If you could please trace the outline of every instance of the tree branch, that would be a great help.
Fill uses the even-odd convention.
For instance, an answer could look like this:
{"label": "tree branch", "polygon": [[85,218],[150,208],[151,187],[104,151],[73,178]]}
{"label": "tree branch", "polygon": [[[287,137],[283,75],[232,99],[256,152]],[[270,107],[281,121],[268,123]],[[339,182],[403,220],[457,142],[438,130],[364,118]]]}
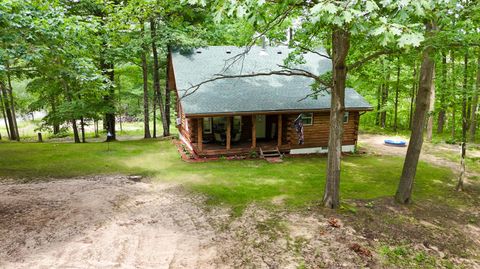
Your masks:
{"label": "tree branch", "polygon": [[378,51],[365,57],[364,58],[357,61],[347,67],[347,70],[350,71],[360,67],[366,63],[383,55],[392,53],[395,51],[391,50],[380,50],[382,51]]}
{"label": "tree branch", "polygon": [[319,79],[319,77],[305,70],[292,68],[286,68],[284,69],[267,72],[263,72],[247,74],[231,75],[215,74],[213,78],[203,81],[184,90],[178,90],[184,92],[180,98],[180,99],[184,98],[193,94],[203,85],[209,83],[219,80],[225,79],[244,78],[266,76],[278,75],[281,76],[301,76],[315,79],[317,81],[325,86],[329,85],[323,81]]}
{"label": "tree branch", "polygon": [[[287,18],[290,13],[294,8],[294,6],[291,6],[288,8],[283,12],[274,17],[272,20],[267,23],[265,27],[261,30],[259,34],[252,39],[245,47],[244,51],[225,60],[225,64],[223,70],[220,72],[224,72],[226,71],[238,61],[244,57],[251,49],[259,39],[263,36],[270,30],[274,27],[280,24]],[[227,62],[232,61],[229,63]]]}
{"label": "tree branch", "polygon": [[330,60],[332,59],[329,55],[321,53],[318,51],[309,49],[309,48],[302,46],[299,45],[299,48],[305,51],[307,51],[315,54],[319,56]]}

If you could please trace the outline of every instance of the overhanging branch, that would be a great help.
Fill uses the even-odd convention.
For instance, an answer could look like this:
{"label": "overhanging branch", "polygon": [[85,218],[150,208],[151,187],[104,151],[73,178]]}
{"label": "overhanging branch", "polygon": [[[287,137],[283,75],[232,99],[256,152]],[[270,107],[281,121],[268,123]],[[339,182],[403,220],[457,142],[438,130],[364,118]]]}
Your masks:
{"label": "overhanging branch", "polygon": [[272,20],[268,22],[264,28],[260,31],[258,35],[253,38],[245,47],[244,51],[233,56],[228,59],[225,60],[225,64],[223,70],[222,68],[222,72],[225,72],[230,68],[238,61],[244,58],[244,57],[251,49],[261,37],[265,35],[265,34],[276,26],[281,24],[281,23],[285,21],[285,20],[293,10],[295,6],[290,6],[289,8],[275,16]]}
{"label": "overhanging branch", "polygon": [[380,50],[382,51],[378,51],[365,57],[364,58],[357,61],[347,67],[349,71],[353,70],[360,67],[366,63],[383,55],[390,54],[394,52],[393,50]]}
{"label": "overhanging branch", "polygon": [[283,69],[268,72],[264,72],[245,74],[231,75],[219,74],[215,74],[211,79],[205,80],[197,84],[193,85],[187,89],[183,90],[183,93],[180,99],[184,98],[191,95],[197,91],[202,85],[213,82],[218,80],[227,79],[242,78],[246,78],[266,76],[271,76],[275,75],[282,76],[299,76],[311,78],[315,80],[321,84],[327,87],[331,87],[330,84],[322,80],[316,75],[306,70],[294,68],[290,68],[283,66],[279,66],[283,68]]}
{"label": "overhanging branch", "polygon": [[314,50],[308,48],[303,46],[299,46],[299,48],[305,51],[307,51],[315,54],[319,56],[330,60],[332,59],[329,55],[321,53],[321,52]]}

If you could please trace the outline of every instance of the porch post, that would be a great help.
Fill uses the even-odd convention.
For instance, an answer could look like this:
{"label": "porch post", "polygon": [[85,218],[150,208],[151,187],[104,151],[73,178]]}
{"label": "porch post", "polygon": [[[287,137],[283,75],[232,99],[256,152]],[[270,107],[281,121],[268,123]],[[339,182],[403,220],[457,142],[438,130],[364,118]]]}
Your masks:
{"label": "porch post", "polygon": [[199,151],[202,151],[203,147],[203,118],[198,118],[197,123],[197,146]]}
{"label": "porch post", "polygon": [[279,148],[282,144],[282,116],[280,113],[278,116],[278,129],[277,136],[278,140],[277,144]]}
{"label": "porch post", "polygon": [[231,146],[231,131],[232,117],[226,117],[227,124],[226,137],[226,149],[229,150],[230,150]]}
{"label": "porch post", "polygon": [[256,149],[256,115],[252,115],[251,119],[252,121],[252,139],[251,137],[252,143],[252,148],[255,149]]}

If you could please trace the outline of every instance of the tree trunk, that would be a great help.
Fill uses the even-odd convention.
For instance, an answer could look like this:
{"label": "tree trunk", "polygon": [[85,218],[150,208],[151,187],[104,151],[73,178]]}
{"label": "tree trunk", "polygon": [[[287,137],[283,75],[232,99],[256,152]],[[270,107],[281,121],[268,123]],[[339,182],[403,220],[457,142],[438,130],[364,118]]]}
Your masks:
{"label": "tree trunk", "polygon": [[427,133],[426,135],[427,141],[431,142],[432,141],[433,131],[433,123],[434,119],[433,112],[434,114],[435,94],[435,69],[433,72],[433,81],[431,86],[432,86],[430,94],[429,108],[428,112],[427,129]]}
{"label": "tree trunk", "polygon": [[446,104],[446,100],[445,100],[448,87],[447,86],[447,57],[445,53],[442,53],[442,87],[439,89],[441,90],[438,95],[439,95],[440,103],[440,110],[438,116],[437,129],[437,133],[439,134],[443,133],[444,126],[445,122],[446,110],[445,108]]}
{"label": "tree trunk", "polygon": [[86,143],[85,134],[85,126],[84,119],[82,116],[80,119],[81,128],[82,142],[82,143]]}
{"label": "tree trunk", "polygon": [[148,47],[145,41],[146,35],[145,37],[145,33],[144,24],[142,20],[140,23],[141,24],[141,28],[142,48],[143,50],[141,54],[142,67],[143,81],[143,98],[144,120],[144,138],[151,138],[151,136],[149,124],[149,104],[148,81],[148,72],[147,59]]}
{"label": "tree trunk", "polygon": [[168,64],[170,56],[170,46],[167,46],[167,58],[168,58],[166,66],[165,91],[165,117],[167,122],[166,127],[167,128],[166,133],[168,137],[170,134],[170,126],[171,122],[170,117],[171,94],[171,92],[169,86],[169,64]]}
{"label": "tree trunk", "polygon": [[153,137],[156,138],[157,136],[157,122],[156,124],[157,118],[156,112],[157,108],[156,106],[157,102],[156,103],[157,99],[158,101],[156,93],[154,91],[153,105]]}
{"label": "tree trunk", "polygon": [[[116,139],[116,132],[115,127],[116,123],[115,114],[115,108],[114,89],[113,85],[109,85],[109,91],[106,97],[106,100],[109,106],[109,110],[105,115],[105,117],[107,129],[110,134],[107,138],[106,141],[108,142],[117,140]],[[114,65],[112,64],[107,64],[108,68],[104,70],[112,84],[114,83]]]}
{"label": "tree trunk", "polygon": [[387,61],[386,74],[386,76],[384,82],[383,90],[382,95],[382,110],[383,110],[381,114],[381,127],[384,128],[386,127],[386,123],[387,115],[386,107],[388,99],[389,91],[390,71],[389,66]]}
{"label": "tree trunk", "polygon": [[80,139],[79,137],[78,130],[77,126],[76,121],[74,118],[73,120],[71,120],[73,132],[74,134],[74,142],[76,143],[80,143]]}
{"label": "tree trunk", "polygon": [[468,117],[467,110],[467,102],[468,80],[468,50],[464,56],[464,78],[462,96],[462,141],[461,148],[462,146],[461,155],[461,169],[458,181],[456,188],[457,191],[464,191],[464,187],[465,163],[466,148],[468,124],[467,117]]}
{"label": "tree trunk", "polygon": [[120,114],[119,117],[119,124],[120,132],[123,132],[123,127],[122,123],[124,123],[122,121],[123,113],[118,113]]}
{"label": "tree trunk", "polygon": [[[4,120],[5,126],[9,140],[11,140],[11,136],[8,122],[7,121],[7,117],[5,111],[5,104],[3,100],[3,93],[2,95],[3,90],[0,88],[0,104],[2,111],[2,115]],[[0,83],[0,87],[3,87],[1,84]]]}
{"label": "tree trunk", "polygon": [[[405,204],[410,202],[419,158],[423,142],[423,132],[430,100],[430,92],[432,88],[435,65],[433,57],[435,52],[433,46],[429,46],[424,49],[422,62],[420,72],[419,90],[417,95],[413,126],[411,135],[405,159],[402,173],[395,197],[395,200],[400,203]],[[432,35],[435,27],[432,22],[426,24],[426,35]]]}
{"label": "tree trunk", "polygon": [[162,120],[163,132],[163,136],[168,136],[169,134],[168,122],[166,117],[165,110],[163,103],[163,98],[160,89],[160,83],[159,68],[158,55],[156,43],[156,27],[154,18],[150,18],[150,23],[152,43],[152,47],[154,66],[153,74],[154,86],[155,91],[157,95],[157,101],[160,111]]}
{"label": "tree trunk", "polygon": [[456,101],[455,103],[456,97],[456,85],[455,66],[455,56],[453,51],[451,51],[452,64],[451,75],[451,80],[452,84],[451,88],[452,92],[451,99],[452,114],[451,119],[452,117],[451,125],[452,127],[451,132],[452,140],[455,140],[456,128]]}
{"label": "tree trunk", "polygon": [[10,140],[17,140],[17,134],[14,122],[14,118],[11,109],[10,100],[8,92],[6,88],[6,85],[2,82],[0,82],[0,89],[1,93],[3,96],[3,106],[4,106],[9,128],[9,136]]}
{"label": "tree trunk", "polygon": [[13,88],[11,82],[10,67],[8,59],[5,66],[6,68],[7,73],[6,71],[8,85],[7,90],[9,94],[10,100],[9,99],[10,105],[10,107],[12,115],[12,121],[14,125],[10,127],[15,129],[16,136],[16,140],[19,141],[20,141],[20,136],[18,128],[17,119],[16,120],[15,104],[13,94]]}
{"label": "tree trunk", "polygon": [[377,111],[375,121],[375,125],[380,126],[380,112],[379,112],[381,108],[381,95],[383,87],[383,85],[379,85],[379,86],[377,90]]}
{"label": "tree trunk", "polygon": [[[53,133],[54,135],[59,134],[60,130],[60,125],[56,120],[52,123],[53,129]],[[56,108],[56,97],[52,97],[51,99],[51,103],[52,113],[55,115],[57,111]]]}
{"label": "tree trunk", "polygon": [[98,121],[96,118],[94,121],[94,129],[96,139],[98,136],[99,138],[98,127]]}
{"label": "tree trunk", "polygon": [[342,29],[336,28],[332,34],[333,84],[331,92],[330,124],[328,149],[327,172],[325,190],[323,200],[324,206],[330,208],[338,208],[340,204],[339,190],[341,166],[342,140],[343,136],[343,118],[345,110],[344,106],[346,77],[347,73],[346,62],[346,58],[348,54],[350,44],[349,33]]}
{"label": "tree trunk", "polygon": [[100,51],[99,60],[100,69],[102,73],[109,81],[106,81],[107,86],[108,90],[104,96],[104,100],[108,107],[108,109],[104,116],[103,127],[108,133],[107,137],[106,142],[115,141],[116,137],[115,99],[114,97],[115,93],[115,89],[113,86],[115,82],[114,65],[110,58],[110,62],[106,58],[110,46],[108,42],[109,37],[105,25],[110,11],[107,10],[106,5],[96,11],[95,16],[100,18],[100,26],[101,31],[98,33],[101,35],[102,43],[102,47]]}
{"label": "tree trunk", "polygon": [[400,59],[398,56],[397,61],[398,61],[397,66],[397,80],[395,94],[394,113],[394,124],[393,128],[396,133],[398,126],[398,101],[399,97],[400,79],[400,74],[401,68],[400,63]]}
{"label": "tree trunk", "polygon": [[477,68],[476,85],[476,89],[474,93],[472,98],[471,109],[471,113],[470,120],[471,118],[469,134],[470,132],[470,140],[473,144],[475,141],[476,132],[477,124],[477,113],[480,89],[480,54],[478,55],[477,64]]}
{"label": "tree trunk", "polygon": [[417,64],[415,60],[414,64],[413,75],[413,81],[411,95],[411,101],[409,115],[409,130],[412,130],[413,116],[413,112],[414,108],[415,98],[417,90]]}

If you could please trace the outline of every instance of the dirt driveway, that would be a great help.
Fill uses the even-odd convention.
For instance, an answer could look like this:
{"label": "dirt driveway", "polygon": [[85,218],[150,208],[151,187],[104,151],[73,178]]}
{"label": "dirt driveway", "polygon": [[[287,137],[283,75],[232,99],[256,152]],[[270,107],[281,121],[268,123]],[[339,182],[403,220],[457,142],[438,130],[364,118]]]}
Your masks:
{"label": "dirt driveway", "polygon": [[[447,154],[454,156],[460,156],[461,149],[459,145],[438,144],[437,145],[426,142],[423,145],[420,160],[436,165],[450,168],[453,172],[459,173],[460,163],[448,159],[440,156]],[[408,142],[408,138],[402,137],[396,137],[373,134],[359,134],[359,144],[362,149],[366,150],[369,154],[390,155],[404,157],[407,151],[407,147],[403,147],[389,146],[384,144],[384,139],[402,139]],[[467,155],[471,157],[480,157],[480,151],[472,149],[467,151]],[[467,168],[467,177],[472,176],[478,176],[477,174]]]}
{"label": "dirt driveway", "polygon": [[308,267],[341,268],[354,268],[360,265],[374,264],[378,257],[360,256],[350,249],[352,243],[368,245],[366,240],[349,227],[332,228],[327,221],[329,217],[312,211],[305,215],[267,210],[252,204],[241,217],[232,219],[228,208],[204,207],[204,198],[188,192],[178,185],[157,182],[151,183],[134,182],[123,176],[99,176],[92,178],[81,178],[28,184],[0,183],[0,268],[187,268],[297,268],[302,264]]}
{"label": "dirt driveway", "polygon": [[195,197],[187,197],[175,186],[164,184],[135,183],[122,176],[105,176],[96,178],[82,178],[30,184],[0,184],[0,268],[196,268],[213,268],[216,249],[211,244],[213,232],[201,211],[195,204],[199,204]]}

